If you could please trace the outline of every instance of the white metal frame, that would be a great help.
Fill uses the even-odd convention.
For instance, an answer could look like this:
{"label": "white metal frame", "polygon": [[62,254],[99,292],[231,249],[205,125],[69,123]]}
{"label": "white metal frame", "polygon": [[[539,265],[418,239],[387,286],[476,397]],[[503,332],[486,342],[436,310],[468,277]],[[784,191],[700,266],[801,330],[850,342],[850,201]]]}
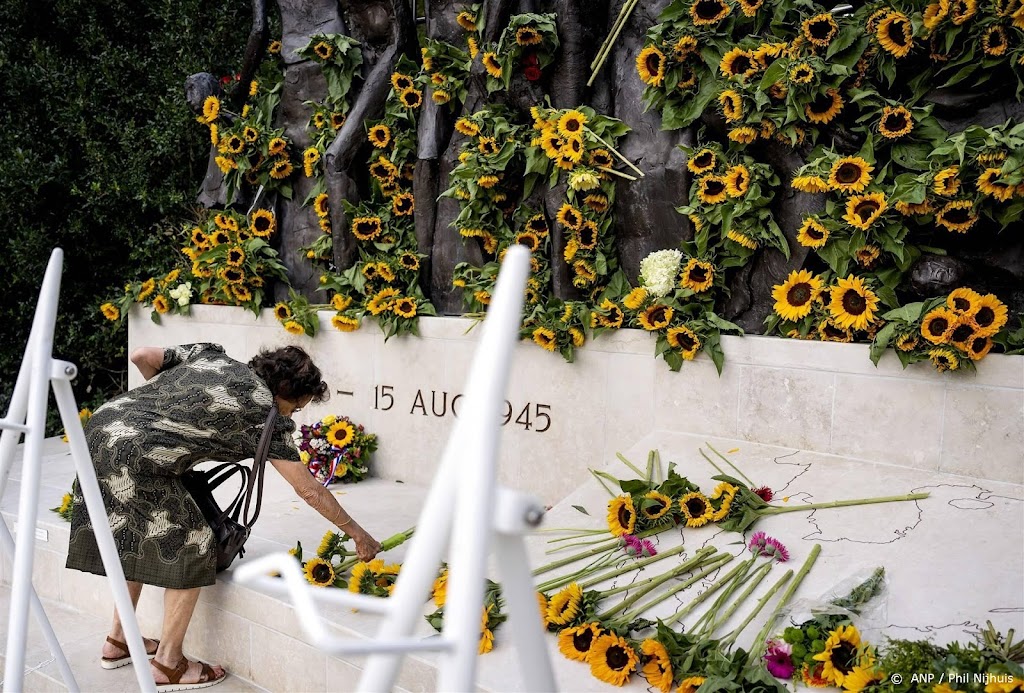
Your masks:
{"label": "white metal frame", "polygon": [[5,667],[3,683],[5,690],[17,692],[23,689],[28,609],[31,605],[68,689],[76,693],[79,688],[62,649],[32,584],[32,579],[44,432],[49,391],[51,385],[69,442],[85,504],[93,524],[97,543],[121,621],[141,691],[155,693],[155,683],[148,664],[148,658],[116,548],[70,383],[77,373],[75,364],[51,358],[63,262],[63,251],[57,247],[52,253],[42,283],[31,330],[7,415],[0,423],[0,498],[6,486],[16,446],[21,436],[25,436],[22,463],[23,468],[18,509],[18,534],[16,543],[5,521],[0,523],[0,550],[13,556],[12,580]]}
{"label": "white metal frame", "polygon": [[[284,552],[241,564],[233,571],[236,581],[291,596],[300,622],[311,643],[329,654],[369,654],[359,686],[359,691],[388,691],[393,688],[404,653],[428,650],[441,651],[439,691],[475,691],[477,657],[488,554],[493,546],[508,611],[511,640],[518,653],[526,691],[556,691],[523,536],[541,522],[545,510],[535,498],[497,486],[496,476],[501,410],[519,329],[525,284],[529,271],[529,251],[518,244],[507,252],[466,384],[465,404],[450,436],[391,598],[383,599],[336,590],[322,590],[307,584],[294,558]],[[385,616],[375,640],[361,642],[335,636],[320,618],[317,602],[334,603]],[[449,543],[449,577],[442,636],[421,640],[412,636]],[[279,572],[283,579],[268,578],[270,571]]]}

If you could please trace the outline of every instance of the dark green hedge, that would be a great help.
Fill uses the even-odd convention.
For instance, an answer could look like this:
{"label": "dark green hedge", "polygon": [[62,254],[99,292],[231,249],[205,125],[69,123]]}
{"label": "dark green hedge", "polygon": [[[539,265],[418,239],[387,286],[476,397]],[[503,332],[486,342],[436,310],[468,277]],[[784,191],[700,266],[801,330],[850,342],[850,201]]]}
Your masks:
{"label": "dark green hedge", "polygon": [[79,364],[76,395],[82,405],[101,401],[125,388],[126,333],[112,334],[96,309],[102,301],[117,295],[127,280],[167,271],[176,260],[180,223],[193,217],[194,199],[207,165],[208,129],[196,123],[184,100],[184,80],[189,74],[205,70],[221,76],[238,71],[252,17],[249,2],[213,3],[202,0],[57,0],[7,0],[0,5],[0,220],[0,413],[6,412],[30,324],[38,287],[51,249],[62,246],[66,258],[54,355]]}

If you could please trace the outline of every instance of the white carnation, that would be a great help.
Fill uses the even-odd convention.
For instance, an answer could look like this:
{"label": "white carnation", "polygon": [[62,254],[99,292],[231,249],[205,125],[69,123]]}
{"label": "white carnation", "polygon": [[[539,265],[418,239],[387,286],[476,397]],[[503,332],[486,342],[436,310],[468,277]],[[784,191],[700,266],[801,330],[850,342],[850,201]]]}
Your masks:
{"label": "white carnation", "polygon": [[640,262],[640,271],[642,283],[647,289],[650,294],[656,297],[663,297],[674,289],[682,257],[682,252],[678,250],[660,250],[650,254]]}

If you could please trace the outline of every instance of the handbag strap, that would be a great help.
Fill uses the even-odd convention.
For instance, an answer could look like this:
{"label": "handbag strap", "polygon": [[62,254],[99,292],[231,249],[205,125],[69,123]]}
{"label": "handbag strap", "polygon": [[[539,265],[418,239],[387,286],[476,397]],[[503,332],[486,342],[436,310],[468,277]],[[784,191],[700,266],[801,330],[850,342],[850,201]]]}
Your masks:
{"label": "handbag strap", "polygon": [[[243,524],[250,530],[259,516],[261,506],[265,467],[268,456],[278,414],[277,407],[275,403],[271,408],[265,423],[263,431],[255,454],[252,473],[248,476],[243,514],[242,513]],[[256,500],[253,515],[249,520],[249,507],[254,488],[256,487]]]}

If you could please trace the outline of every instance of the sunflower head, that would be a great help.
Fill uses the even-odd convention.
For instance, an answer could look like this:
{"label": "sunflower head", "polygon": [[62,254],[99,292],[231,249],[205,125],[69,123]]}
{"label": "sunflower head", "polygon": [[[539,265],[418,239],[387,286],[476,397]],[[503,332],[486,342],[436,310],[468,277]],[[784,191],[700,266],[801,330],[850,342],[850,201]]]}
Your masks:
{"label": "sunflower head", "polygon": [[821,125],[826,124],[834,120],[843,109],[844,103],[837,89],[829,89],[825,92],[817,95],[808,103],[804,106],[805,114],[810,122]]}
{"label": "sunflower head", "polygon": [[830,234],[829,229],[822,224],[816,217],[806,217],[798,231],[797,240],[802,246],[813,248],[822,248],[827,242]]}
{"label": "sunflower head", "polygon": [[850,274],[847,278],[840,278],[830,291],[831,300],[829,304],[829,308],[833,322],[840,328],[863,330],[874,320],[878,303],[877,295],[866,285],[862,279]]}
{"label": "sunflower head", "polygon": [[732,50],[727,51],[720,62],[719,70],[722,75],[727,78],[735,77],[746,78],[751,77],[762,67],[753,52],[747,51],[735,46]]}
{"label": "sunflower head", "polygon": [[655,46],[651,45],[644,48],[638,55],[636,59],[636,70],[641,81],[650,86],[661,86],[664,80],[666,68],[666,60],[664,54]]}
{"label": "sunflower head", "polygon": [[701,493],[696,491],[685,494],[679,501],[680,508],[686,520],[687,527],[701,527],[708,523],[712,518],[714,514],[714,510],[709,499]]}
{"label": "sunflower head", "polygon": [[636,651],[624,638],[613,633],[608,633],[598,637],[592,646],[589,661],[592,675],[601,680],[612,685],[621,686],[625,684],[636,669],[639,661]]}
{"label": "sunflower head", "polygon": [[599,623],[592,622],[577,626],[560,630],[558,636],[558,644],[559,650],[568,660],[586,662],[589,657],[591,648],[603,631]]}
{"label": "sunflower head", "polygon": [[993,336],[1008,322],[1008,310],[1006,305],[993,294],[987,294],[980,297],[972,317],[979,328],[977,332],[977,336]]}
{"label": "sunflower head", "polygon": [[830,13],[822,13],[803,21],[802,25],[803,35],[805,39],[813,45],[819,47],[827,47],[839,32],[839,28],[832,14]]}
{"label": "sunflower head", "polygon": [[874,193],[851,196],[847,202],[846,209],[843,219],[853,227],[866,230],[880,218],[887,208],[887,202],[883,193],[876,192]]}
{"label": "sunflower head", "polygon": [[725,201],[728,196],[728,185],[724,176],[713,174],[709,174],[698,179],[698,196],[701,202],[710,205],[718,204]]}
{"label": "sunflower head", "polygon": [[580,615],[582,607],[583,589],[575,582],[569,584],[550,598],[547,608],[546,621],[549,626],[565,626],[570,624]]}
{"label": "sunflower head", "polygon": [[609,500],[607,518],[610,533],[615,536],[621,536],[627,534],[632,534],[635,528],[637,516],[631,496],[627,495],[621,495]]}
{"label": "sunflower head", "polygon": [[730,15],[731,7],[722,0],[695,0],[691,6],[690,10],[691,20],[695,26],[707,26],[716,24]]}
{"label": "sunflower head", "polygon": [[894,108],[890,106],[884,107],[882,115],[879,122],[879,131],[882,136],[888,139],[898,139],[908,134],[913,130],[914,124],[912,113],[905,107],[901,105]]}
{"label": "sunflower head", "polygon": [[970,199],[949,201],[936,213],[935,220],[936,224],[950,231],[961,233],[965,233],[978,221],[978,216],[974,209],[974,204]]}
{"label": "sunflower head", "polygon": [[717,156],[714,150],[705,148],[695,153],[687,162],[687,166],[691,173],[699,175],[712,171],[717,165]]}
{"label": "sunflower head", "polygon": [[318,587],[325,587],[333,584],[336,576],[333,567],[330,562],[319,557],[308,560],[305,565],[304,570],[306,578],[309,583]]}
{"label": "sunflower head", "polygon": [[821,653],[814,655],[813,659],[823,663],[822,677],[830,683],[836,686],[843,686],[846,676],[852,673],[855,667],[861,663],[862,655],[860,648],[860,634],[854,626],[841,626],[830,634],[825,644],[825,648]]}
{"label": "sunflower head", "polygon": [[657,640],[648,638],[641,643],[642,673],[649,684],[663,693],[666,693],[672,689],[673,671],[670,657],[664,645]]}
{"label": "sunflower head", "polygon": [[913,30],[910,19],[900,12],[890,11],[878,24],[875,34],[876,39],[882,48],[896,58],[902,58],[908,55],[913,47]]}
{"label": "sunflower head", "polygon": [[820,277],[815,276],[808,270],[794,270],[783,283],[774,287],[772,295],[775,300],[774,310],[785,320],[795,322],[809,315],[814,305],[815,300],[822,291],[823,285]]}

